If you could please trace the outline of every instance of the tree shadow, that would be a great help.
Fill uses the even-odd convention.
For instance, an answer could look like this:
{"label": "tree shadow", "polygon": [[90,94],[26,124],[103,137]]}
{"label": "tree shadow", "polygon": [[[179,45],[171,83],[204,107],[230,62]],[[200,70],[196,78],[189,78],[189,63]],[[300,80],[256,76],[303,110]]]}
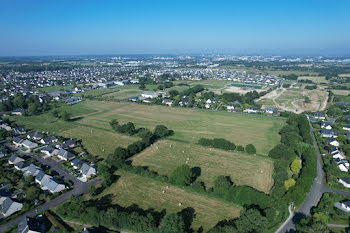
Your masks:
{"label": "tree shadow", "polygon": [[192,230],[191,227],[193,220],[196,216],[195,209],[191,207],[186,207],[188,208],[185,208],[178,214],[183,217],[185,223],[186,231],[187,232],[193,232],[193,228]]}

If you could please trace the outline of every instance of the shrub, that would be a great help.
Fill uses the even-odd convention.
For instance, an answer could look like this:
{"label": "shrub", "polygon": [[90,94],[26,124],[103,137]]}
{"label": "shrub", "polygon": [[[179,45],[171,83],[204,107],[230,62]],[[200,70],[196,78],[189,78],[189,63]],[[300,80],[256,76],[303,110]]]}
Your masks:
{"label": "shrub", "polygon": [[244,151],[244,147],[240,145],[238,146],[237,147],[237,151],[245,152]]}
{"label": "shrub", "polygon": [[222,138],[218,138],[210,139],[201,138],[198,142],[200,145],[205,146],[226,150],[230,150],[232,151],[236,149],[236,148],[235,144],[227,140]]}
{"label": "shrub", "polygon": [[256,149],[254,145],[252,144],[248,144],[246,147],[246,152],[249,154],[256,154]]}

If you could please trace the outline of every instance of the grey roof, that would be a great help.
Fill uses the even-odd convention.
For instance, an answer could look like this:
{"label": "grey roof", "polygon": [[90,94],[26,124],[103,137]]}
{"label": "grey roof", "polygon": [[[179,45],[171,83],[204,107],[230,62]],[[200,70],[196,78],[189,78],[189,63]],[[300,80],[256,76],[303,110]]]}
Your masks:
{"label": "grey roof", "polygon": [[316,117],[325,117],[324,113],[320,112],[315,112],[314,115]]}
{"label": "grey roof", "polygon": [[32,142],[28,140],[24,140],[22,143],[22,145],[28,147],[29,148],[33,148],[39,145],[37,145],[37,144]]}
{"label": "grey roof", "polygon": [[31,163],[28,167],[27,171],[25,172],[29,175],[30,175],[34,176],[35,174],[36,173],[41,171],[41,169],[35,165]]}
{"label": "grey roof", "polygon": [[52,153],[55,149],[49,146],[45,146],[47,147],[44,147],[40,150],[43,151],[49,151],[47,152]]}
{"label": "grey roof", "polygon": [[17,163],[14,165],[14,166],[20,169],[22,169],[28,166],[27,163],[23,162],[25,161],[21,161]]}
{"label": "grey roof", "polygon": [[45,180],[43,184],[42,182],[42,186],[46,186],[45,187],[53,192],[54,192],[56,188],[56,187],[60,184],[53,179],[51,178],[48,179],[46,179],[46,182]]}
{"label": "grey roof", "polygon": [[45,137],[41,140],[43,140],[45,144],[49,144],[57,140],[58,139],[54,136],[47,136],[49,137]]}
{"label": "grey roof", "polygon": [[62,157],[68,160],[74,157],[75,156],[71,153],[63,149],[60,149],[57,154],[57,155]]}
{"label": "grey roof", "polygon": [[334,131],[325,129],[322,129],[321,132],[321,134],[332,135],[338,135],[338,133]]}
{"label": "grey roof", "polygon": [[16,138],[13,138],[13,142],[18,143],[20,143],[24,140],[18,137],[14,137]]}
{"label": "grey roof", "polygon": [[5,197],[5,198],[2,204],[1,205],[2,209],[1,210],[6,216],[6,214],[10,209],[13,203],[13,202],[9,197]]}
{"label": "grey roof", "polygon": [[45,135],[43,133],[37,132],[32,132],[27,135],[31,138],[41,138]]}
{"label": "grey roof", "polygon": [[9,159],[9,162],[14,163],[16,162],[17,159],[17,163],[25,160],[15,155],[11,155]]}
{"label": "grey roof", "polygon": [[40,172],[36,175],[35,179],[39,181],[40,181],[44,178],[46,174],[42,171],[38,171]]}
{"label": "grey roof", "polygon": [[340,179],[348,184],[350,184],[350,177],[342,177],[344,178],[340,178]]}
{"label": "grey roof", "polygon": [[18,224],[18,233],[26,233],[30,231],[33,232],[37,232],[44,233],[45,231],[45,225],[41,222],[43,221],[39,221],[33,218],[28,217],[24,217],[26,218]]}
{"label": "grey roof", "polygon": [[63,144],[63,148],[67,148],[73,145],[76,145],[76,140],[70,139],[68,140],[66,140]]}
{"label": "grey roof", "polygon": [[90,169],[94,169],[93,167],[88,165],[89,164],[83,163],[80,169],[81,173],[84,175],[90,175],[89,173],[91,172]]}
{"label": "grey roof", "polygon": [[71,161],[71,163],[72,166],[79,166],[82,162],[83,161],[77,158]]}

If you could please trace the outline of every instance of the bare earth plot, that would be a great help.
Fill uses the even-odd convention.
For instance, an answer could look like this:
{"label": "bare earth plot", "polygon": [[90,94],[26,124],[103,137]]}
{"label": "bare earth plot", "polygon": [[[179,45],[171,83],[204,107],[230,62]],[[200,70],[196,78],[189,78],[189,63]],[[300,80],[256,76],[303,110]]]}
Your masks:
{"label": "bare earth plot", "polygon": [[[122,177],[119,180],[102,193],[99,197],[111,194],[113,195],[113,202],[122,206],[125,207],[135,204],[144,209],[148,209],[151,208],[160,211],[166,209],[166,214],[178,212],[187,207],[191,207],[195,210],[196,216],[193,221],[192,228],[197,229],[201,226],[203,226],[205,232],[216,225],[220,220],[227,219],[231,219],[239,216],[242,207],[229,203],[202,195],[190,192],[159,181],[141,176],[120,171],[116,173]],[[180,202],[182,206],[178,206]]]}
{"label": "bare earth plot", "polygon": [[213,149],[196,145],[168,140],[161,140],[148,149],[132,158],[133,165],[143,166],[147,166],[152,170],[157,172],[160,174],[169,176],[175,168],[186,163],[191,167],[201,167],[201,176],[198,178],[205,183],[207,188],[212,187],[217,176],[221,175],[230,176],[233,182],[238,185],[248,185],[266,193],[268,193],[273,184],[272,174],[273,172],[273,161],[264,156],[259,156],[249,155],[245,153],[237,152],[229,152],[221,150]]}
{"label": "bare earth plot", "polygon": [[[318,89],[313,90],[309,90],[302,88],[291,88],[287,89],[283,88],[278,89],[271,92],[257,100],[264,107],[275,107],[282,110],[297,113],[301,113],[305,111],[321,111],[325,109],[327,104],[328,96],[328,92],[324,90],[319,85]],[[309,98],[310,103],[305,102],[306,98]]]}

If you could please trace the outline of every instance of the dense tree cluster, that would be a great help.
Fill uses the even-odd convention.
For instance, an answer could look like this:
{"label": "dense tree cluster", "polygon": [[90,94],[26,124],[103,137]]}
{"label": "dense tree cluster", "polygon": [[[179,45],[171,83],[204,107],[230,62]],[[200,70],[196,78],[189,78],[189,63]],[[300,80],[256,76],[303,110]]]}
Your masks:
{"label": "dense tree cluster", "polygon": [[200,145],[210,147],[226,150],[234,150],[236,149],[236,145],[233,143],[225,139],[221,138],[217,138],[211,139],[201,138],[198,142]]}
{"label": "dense tree cluster", "polygon": [[31,95],[31,96],[26,97],[19,93],[14,97],[9,97],[7,101],[4,101],[0,103],[0,112],[2,112],[11,111],[16,109],[19,108],[27,110],[25,114],[31,115],[35,115],[48,110],[50,109],[48,104],[44,103],[41,103],[38,96]]}

